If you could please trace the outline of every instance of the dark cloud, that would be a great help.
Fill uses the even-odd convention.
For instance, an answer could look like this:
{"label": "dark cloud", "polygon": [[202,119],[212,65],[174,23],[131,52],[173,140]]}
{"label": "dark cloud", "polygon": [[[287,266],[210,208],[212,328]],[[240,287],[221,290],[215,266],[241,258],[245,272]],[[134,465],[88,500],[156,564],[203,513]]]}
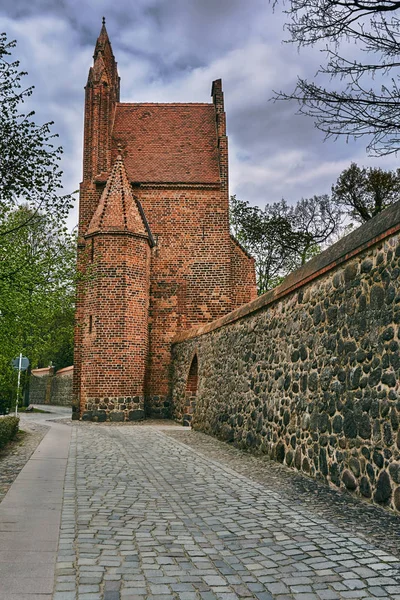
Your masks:
{"label": "dark cloud", "polygon": [[[301,197],[327,192],[341,170],[353,160],[361,164],[377,164],[365,156],[364,142],[346,144],[344,140],[323,142],[323,134],[315,129],[310,119],[296,115],[296,104],[269,101],[274,90],[293,89],[298,74],[312,79],[322,59],[319,51],[310,49],[300,53],[292,46],[281,43],[283,18],[279,12],[274,14],[267,0],[127,0],[57,0],[3,0],[0,9],[1,28],[18,41],[17,55],[21,60],[21,67],[30,73],[25,82],[36,84],[36,91],[27,107],[35,109],[37,122],[54,120],[64,151],[65,188],[69,191],[76,190],[81,176],[81,165],[84,86],[103,15],[107,18],[107,27],[120,70],[123,101],[210,101],[211,80],[222,77],[225,92],[230,150],[231,191],[255,204],[278,200],[283,197],[293,202]],[[390,157],[379,162],[387,168],[397,167],[395,157]]]}

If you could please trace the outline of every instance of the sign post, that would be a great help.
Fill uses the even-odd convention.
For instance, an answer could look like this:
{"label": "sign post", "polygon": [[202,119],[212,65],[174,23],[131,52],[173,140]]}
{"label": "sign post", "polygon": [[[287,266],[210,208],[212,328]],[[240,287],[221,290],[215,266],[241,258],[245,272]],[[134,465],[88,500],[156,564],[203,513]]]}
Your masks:
{"label": "sign post", "polygon": [[19,357],[15,358],[12,362],[12,365],[14,369],[18,369],[18,373],[17,394],[15,410],[15,416],[17,417],[18,413],[18,409],[19,393],[20,383],[21,371],[25,371],[29,366],[29,360],[27,357],[23,357],[22,353],[20,353]]}
{"label": "sign post", "polygon": [[17,393],[16,405],[15,410],[15,415],[17,418],[18,412],[19,392],[20,384],[21,369],[22,361],[22,354],[21,352],[19,356],[18,373]]}

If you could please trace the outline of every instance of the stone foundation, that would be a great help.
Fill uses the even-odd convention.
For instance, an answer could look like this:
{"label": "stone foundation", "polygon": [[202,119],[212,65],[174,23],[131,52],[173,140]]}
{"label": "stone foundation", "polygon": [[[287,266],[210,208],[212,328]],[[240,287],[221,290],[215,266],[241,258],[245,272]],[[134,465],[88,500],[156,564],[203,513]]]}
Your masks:
{"label": "stone foundation", "polygon": [[74,420],[80,419],[86,421],[93,421],[97,422],[114,421],[118,422],[129,421],[135,421],[147,418],[167,419],[170,418],[170,400],[165,396],[154,396],[148,397],[137,396],[133,397],[119,397],[89,398],[80,413],[76,406],[72,406]]}
{"label": "stone foundation", "polygon": [[160,395],[161,396],[146,396],[145,405],[145,409],[146,417],[165,419],[170,418],[170,400],[165,396]]}
{"label": "stone foundation", "polygon": [[128,421],[136,421],[144,419],[145,415],[144,406],[144,397],[140,396],[132,397],[118,397],[96,398],[89,398],[81,413],[81,420],[88,421],[102,422],[109,421],[119,422]]}

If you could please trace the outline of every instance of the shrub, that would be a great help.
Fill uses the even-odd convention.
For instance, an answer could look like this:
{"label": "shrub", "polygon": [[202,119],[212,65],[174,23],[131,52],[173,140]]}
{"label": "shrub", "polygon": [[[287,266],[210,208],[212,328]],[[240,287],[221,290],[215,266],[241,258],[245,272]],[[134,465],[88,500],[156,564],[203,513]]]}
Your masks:
{"label": "shrub", "polygon": [[3,448],[9,441],[13,439],[18,431],[19,421],[18,417],[8,416],[0,419],[0,448]]}
{"label": "shrub", "polygon": [[10,401],[9,399],[4,397],[0,397],[0,415],[4,415],[8,413],[10,408]]}

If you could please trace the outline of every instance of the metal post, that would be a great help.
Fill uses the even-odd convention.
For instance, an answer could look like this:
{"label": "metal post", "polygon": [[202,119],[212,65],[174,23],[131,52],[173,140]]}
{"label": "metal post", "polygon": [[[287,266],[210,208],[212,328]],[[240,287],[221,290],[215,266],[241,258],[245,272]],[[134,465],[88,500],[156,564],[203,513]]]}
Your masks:
{"label": "metal post", "polygon": [[18,413],[18,406],[19,396],[20,380],[22,361],[22,354],[21,352],[19,358],[18,375],[17,394],[16,404],[15,409],[15,417],[17,417]]}

